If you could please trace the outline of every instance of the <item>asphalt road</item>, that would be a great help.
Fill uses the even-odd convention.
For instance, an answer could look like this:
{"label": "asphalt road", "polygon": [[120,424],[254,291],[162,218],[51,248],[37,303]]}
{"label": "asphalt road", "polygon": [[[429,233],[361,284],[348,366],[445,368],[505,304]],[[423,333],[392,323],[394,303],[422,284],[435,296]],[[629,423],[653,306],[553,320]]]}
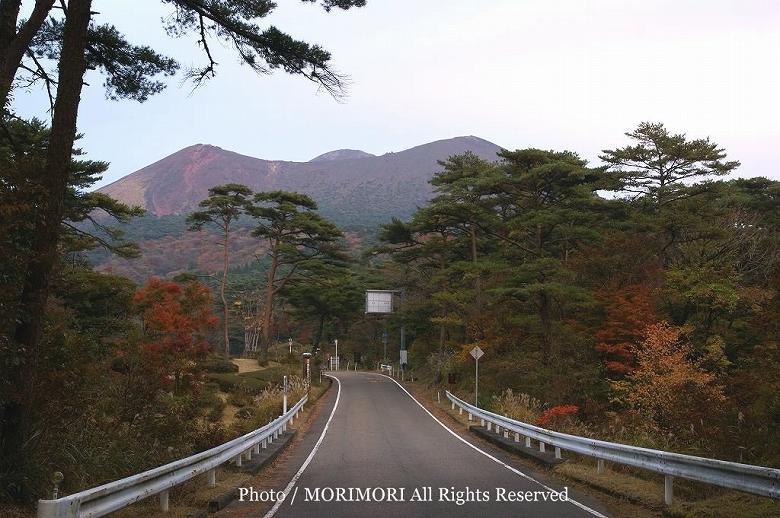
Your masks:
{"label": "asphalt road", "polygon": [[[392,380],[379,374],[355,372],[341,372],[334,375],[339,381],[330,391],[339,390],[322,417],[323,424],[310,430],[318,443],[309,445],[306,458],[288,484],[285,500],[270,510],[266,516],[289,517],[364,517],[369,516],[442,517],[483,515],[487,517],[518,516],[603,516],[606,512],[598,504],[568,489],[568,501],[559,501],[563,487],[540,482],[524,468],[505,461],[506,457],[468,437],[463,438],[447,429]],[[531,497],[537,501],[507,501]],[[457,504],[458,495],[467,501]]]}

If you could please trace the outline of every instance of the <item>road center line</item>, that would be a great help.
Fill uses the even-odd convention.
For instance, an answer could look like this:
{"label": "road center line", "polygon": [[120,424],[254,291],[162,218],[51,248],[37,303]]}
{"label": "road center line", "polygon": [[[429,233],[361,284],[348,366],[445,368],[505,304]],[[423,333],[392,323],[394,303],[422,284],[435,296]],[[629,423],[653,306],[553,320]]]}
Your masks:
{"label": "road center line", "polygon": [[[341,387],[339,379],[334,376],[326,375],[337,382],[338,389],[335,403],[322,432],[309,455],[284,490],[284,495],[289,495],[291,490],[310,463],[317,452],[320,446],[323,441],[338,406],[340,398]],[[278,500],[275,504],[264,516],[264,518],[272,518],[285,500]]]}
{"label": "road center line", "polygon": [[[539,485],[549,491],[556,491],[543,483],[511,466],[466,440],[443,423],[436,417],[399,383],[395,379],[383,374],[378,374],[392,381],[402,390],[435,421],[457,439],[473,449],[497,463],[516,474]],[[609,518],[593,509],[573,499],[569,498],[567,501],[589,513],[600,518]]]}

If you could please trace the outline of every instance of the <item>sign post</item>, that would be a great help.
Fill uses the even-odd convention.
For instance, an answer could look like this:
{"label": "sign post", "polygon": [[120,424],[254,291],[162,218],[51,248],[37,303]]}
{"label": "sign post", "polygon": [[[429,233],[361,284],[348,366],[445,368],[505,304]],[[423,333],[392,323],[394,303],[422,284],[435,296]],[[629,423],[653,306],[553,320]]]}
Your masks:
{"label": "sign post", "polygon": [[478,371],[479,359],[485,354],[479,346],[475,346],[470,352],[470,353],[475,360],[475,406],[478,406],[478,377],[479,369]]}

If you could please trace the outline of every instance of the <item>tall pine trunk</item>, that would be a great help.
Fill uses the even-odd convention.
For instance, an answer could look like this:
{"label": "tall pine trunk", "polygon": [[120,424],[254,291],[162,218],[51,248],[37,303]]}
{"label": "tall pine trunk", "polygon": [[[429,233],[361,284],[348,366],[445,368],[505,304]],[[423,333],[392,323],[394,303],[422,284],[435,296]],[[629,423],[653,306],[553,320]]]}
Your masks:
{"label": "tall pine trunk", "polygon": [[225,295],[225,290],[227,282],[229,263],[229,253],[228,249],[229,239],[229,230],[226,226],[224,234],[224,259],[223,274],[220,287],[220,295],[223,307],[223,313],[224,349],[225,355],[228,359],[230,355],[229,332],[229,310]]}
{"label": "tall pine trunk", "polygon": [[[77,116],[86,65],[85,54],[88,27],[91,15],[91,0],[70,0],[68,8],[59,67],[57,96],[54,109],[46,165],[42,181],[47,197],[40,210],[31,246],[31,256],[20,300],[20,320],[15,328],[14,339],[26,354],[25,363],[17,372],[18,378],[15,382],[22,394],[30,394],[35,375],[39,344],[43,326],[45,309],[50,291],[51,278],[58,261],[58,244],[65,211],[64,201],[71,172],[71,160],[76,131]],[[2,430],[0,434],[0,458],[11,462],[24,458],[24,430],[29,413],[22,400],[9,402],[2,410]]]}
{"label": "tall pine trunk", "polygon": [[265,302],[263,309],[261,322],[262,330],[262,337],[260,347],[259,363],[262,365],[268,365],[268,355],[271,338],[271,331],[275,293],[275,283],[279,260],[278,255],[278,240],[274,245],[272,254],[271,265],[267,277],[267,282]]}
{"label": "tall pine trunk", "polygon": [[34,36],[40,29],[52,7],[54,0],[37,0],[32,12],[29,17],[17,32],[17,23],[22,0],[0,0],[0,108],[6,106],[14,79],[24,56]]}
{"label": "tall pine trunk", "polygon": [[312,345],[315,350],[321,345],[322,337],[324,332],[325,316],[324,314],[319,314],[319,320],[317,330]]}

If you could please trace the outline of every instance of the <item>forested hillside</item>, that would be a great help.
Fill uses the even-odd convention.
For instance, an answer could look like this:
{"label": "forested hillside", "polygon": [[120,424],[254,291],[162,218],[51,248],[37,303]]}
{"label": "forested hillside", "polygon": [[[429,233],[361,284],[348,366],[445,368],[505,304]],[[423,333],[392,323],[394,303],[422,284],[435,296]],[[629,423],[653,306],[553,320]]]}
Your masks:
{"label": "forested hillside", "polygon": [[382,228],[380,252],[392,260],[379,266],[387,286],[405,287],[407,295],[402,317],[413,336],[410,361],[433,382],[445,383],[452,373],[460,389],[473,390],[473,360],[468,353],[477,344],[486,352],[480,364],[480,402],[559,429],[646,446],[772,465],[780,461],[780,292],[780,183],[762,178],[724,179],[739,165],[712,141],[673,133],[661,125],[644,123],[626,136],[626,147],[602,152],[603,166],[592,167],[573,152],[530,149],[502,152],[496,164],[468,154],[451,157],[432,181],[437,196],[408,221],[396,220]]}
{"label": "forested hillside", "polygon": [[[432,191],[428,181],[438,169],[437,161],[468,150],[485,159],[494,160],[501,147],[476,137],[458,137],[424,144],[407,150],[376,156],[356,150],[338,150],[321,155],[307,162],[271,161],[258,159],[206,145],[190,146],[98,190],[124,203],[144,208],[147,215],[117,226],[141,249],[141,259],[131,262],[97,250],[89,255],[90,260],[104,270],[120,274],[140,281],[150,274],[166,276],[185,271],[213,272],[221,267],[218,255],[211,254],[209,245],[213,238],[206,232],[195,235],[186,233],[185,218],[208,193],[208,189],[219,184],[238,183],[257,191],[280,189],[308,194],[317,202],[320,212],[346,231],[349,240],[356,248],[372,240],[379,225],[395,217],[409,218],[417,208],[427,203]],[[241,229],[232,244],[237,265],[248,265],[259,251],[247,237],[251,226],[248,220],[236,222]]]}

